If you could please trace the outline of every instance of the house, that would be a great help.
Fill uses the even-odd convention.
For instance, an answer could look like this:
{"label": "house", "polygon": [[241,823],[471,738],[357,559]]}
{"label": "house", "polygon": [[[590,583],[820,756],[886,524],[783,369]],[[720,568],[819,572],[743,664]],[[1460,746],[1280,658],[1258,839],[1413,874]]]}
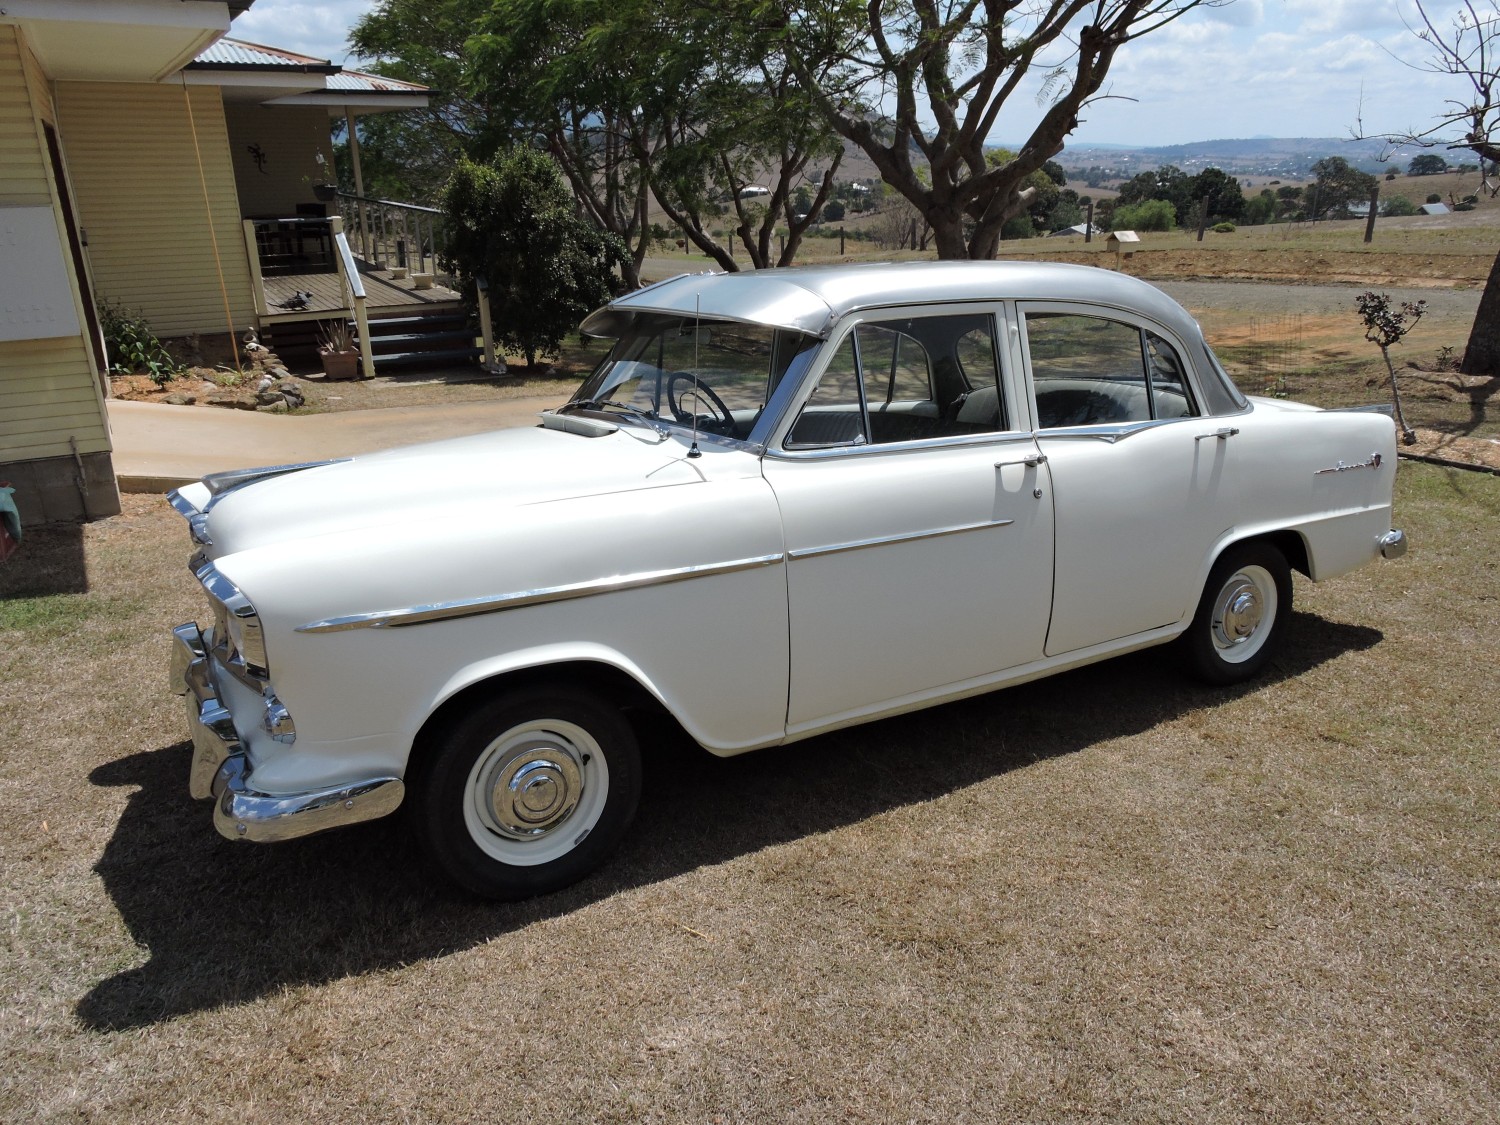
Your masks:
{"label": "house", "polygon": [[1065,227],[1048,233],[1046,237],[1090,236],[1103,233],[1102,228],[1095,224],[1091,229],[1089,224],[1085,222]]}
{"label": "house", "polygon": [[[427,104],[425,88],[345,71],[329,62],[226,39],[233,18],[251,6],[251,0],[5,0],[0,5],[0,478],[17,486],[16,501],[27,524],[106,516],[120,510],[105,409],[108,369],[97,301],[141,312],[159,337],[234,335],[288,315],[275,307],[262,257],[309,257],[349,292],[351,283],[330,252],[345,220],[316,199],[320,178],[333,182],[329,119]],[[331,282],[305,315],[347,315],[351,301]],[[376,216],[376,205],[360,200],[356,142],[352,146],[356,192],[338,201],[368,227]],[[392,242],[366,235],[365,250],[378,259]],[[430,219],[426,242],[395,239],[402,252],[431,243]]]}

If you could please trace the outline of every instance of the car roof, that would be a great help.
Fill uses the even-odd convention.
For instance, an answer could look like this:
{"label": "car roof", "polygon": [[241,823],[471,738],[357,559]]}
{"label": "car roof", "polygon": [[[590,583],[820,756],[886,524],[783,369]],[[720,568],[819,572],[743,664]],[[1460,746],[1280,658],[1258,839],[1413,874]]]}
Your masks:
{"label": "car roof", "polygon": [[824,337],[841,317],[851,312],[882,306],[1014,299],[1083,301],[1138,311],[1187,337],[1194,335],[1193,321],[1178,304],[1160,290],[1136,278],[1099,267],[1027,261],[929,261],[923,262],[835,264],[720,273],[712,272],[678,276],[621,297],[586,317],[581,327],[589,335],[617,337],[639,313],[660,313],[762,324]]}

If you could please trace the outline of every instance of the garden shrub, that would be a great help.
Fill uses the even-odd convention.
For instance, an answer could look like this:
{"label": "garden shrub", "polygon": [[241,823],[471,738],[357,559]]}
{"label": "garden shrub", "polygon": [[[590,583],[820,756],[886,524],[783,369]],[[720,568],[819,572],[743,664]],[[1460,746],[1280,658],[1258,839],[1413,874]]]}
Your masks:
{"label": "garden shrub", "polygon": [[471,293],[475,278],[486,278],[497,338],[507,347],[523,352],[530,367],[539,355],[556,354],[563,339],[587,313],[611,300],[616,282],[615,269],[626,257],[623,244],[579,215],[557,164],[550,156],[524,146],[498,152],[487,164],[460,161],[444,190],[442,205],[447,217],[445,258]]}
{"label": "garden shrub", "polygon": [[1165,232],[1175,228],[1175,213],[1172,203],[1166,200],[1154,199],[1121,207],[1117,206],[1111,218],[1111,229],[1116,230],[1152,231]]}
{"label": "garden shrub", "polygon": [[170,355],[142,313],[105,300],[97,300],[96,304],[111,372],[126,374],[146,373],[158,386],[165,385],[183,370],[183,366]]}

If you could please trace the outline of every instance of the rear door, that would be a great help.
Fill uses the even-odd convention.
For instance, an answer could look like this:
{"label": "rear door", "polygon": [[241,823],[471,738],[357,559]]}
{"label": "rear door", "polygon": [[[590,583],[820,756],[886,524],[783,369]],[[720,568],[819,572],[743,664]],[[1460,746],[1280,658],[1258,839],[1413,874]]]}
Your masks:
{"label": "rear door", "polygon": [[1054,656],[1175,624],[1196,605],[1204,560],[1232,527],[1238,498],[1234,424],[1203,416],[1184,348],[1166,329],[1118,310],[1062,304],[1021,302],[1017,310],[1039,444],[1051,471],[1056,543],[1054,606],[1045,653]]}

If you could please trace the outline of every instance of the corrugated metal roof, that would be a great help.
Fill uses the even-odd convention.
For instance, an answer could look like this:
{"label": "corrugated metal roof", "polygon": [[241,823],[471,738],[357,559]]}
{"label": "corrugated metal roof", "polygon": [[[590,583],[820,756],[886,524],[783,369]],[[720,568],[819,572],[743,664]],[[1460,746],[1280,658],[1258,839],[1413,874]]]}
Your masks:
{"label": "corrugated metal roof", "polygon": [[306,69],[313,68],[337,72],[340,68],[327,59],[306,56],[280,49],[224,37],[197,55],[192,65],[207,67],[238,67]]}
{"label": "corrugated metal roof", "polygon": [[368,73],[343,69],[330,61],[245,41],[223,38],[200,53],[191,65],[195,68],[210,69],[230,69],[279,70],[322,73],[326,74],[325,86],[326,90],[360,94],[427,94],[429,87]]}
{"label": "corrugated metal roof", "polygon": [[326,85],[329,90],[334,90],[363,93],[385,93],[424,94],[430,92],[428,87],[383,76],[362,72],[345,70],[328,77]]}

